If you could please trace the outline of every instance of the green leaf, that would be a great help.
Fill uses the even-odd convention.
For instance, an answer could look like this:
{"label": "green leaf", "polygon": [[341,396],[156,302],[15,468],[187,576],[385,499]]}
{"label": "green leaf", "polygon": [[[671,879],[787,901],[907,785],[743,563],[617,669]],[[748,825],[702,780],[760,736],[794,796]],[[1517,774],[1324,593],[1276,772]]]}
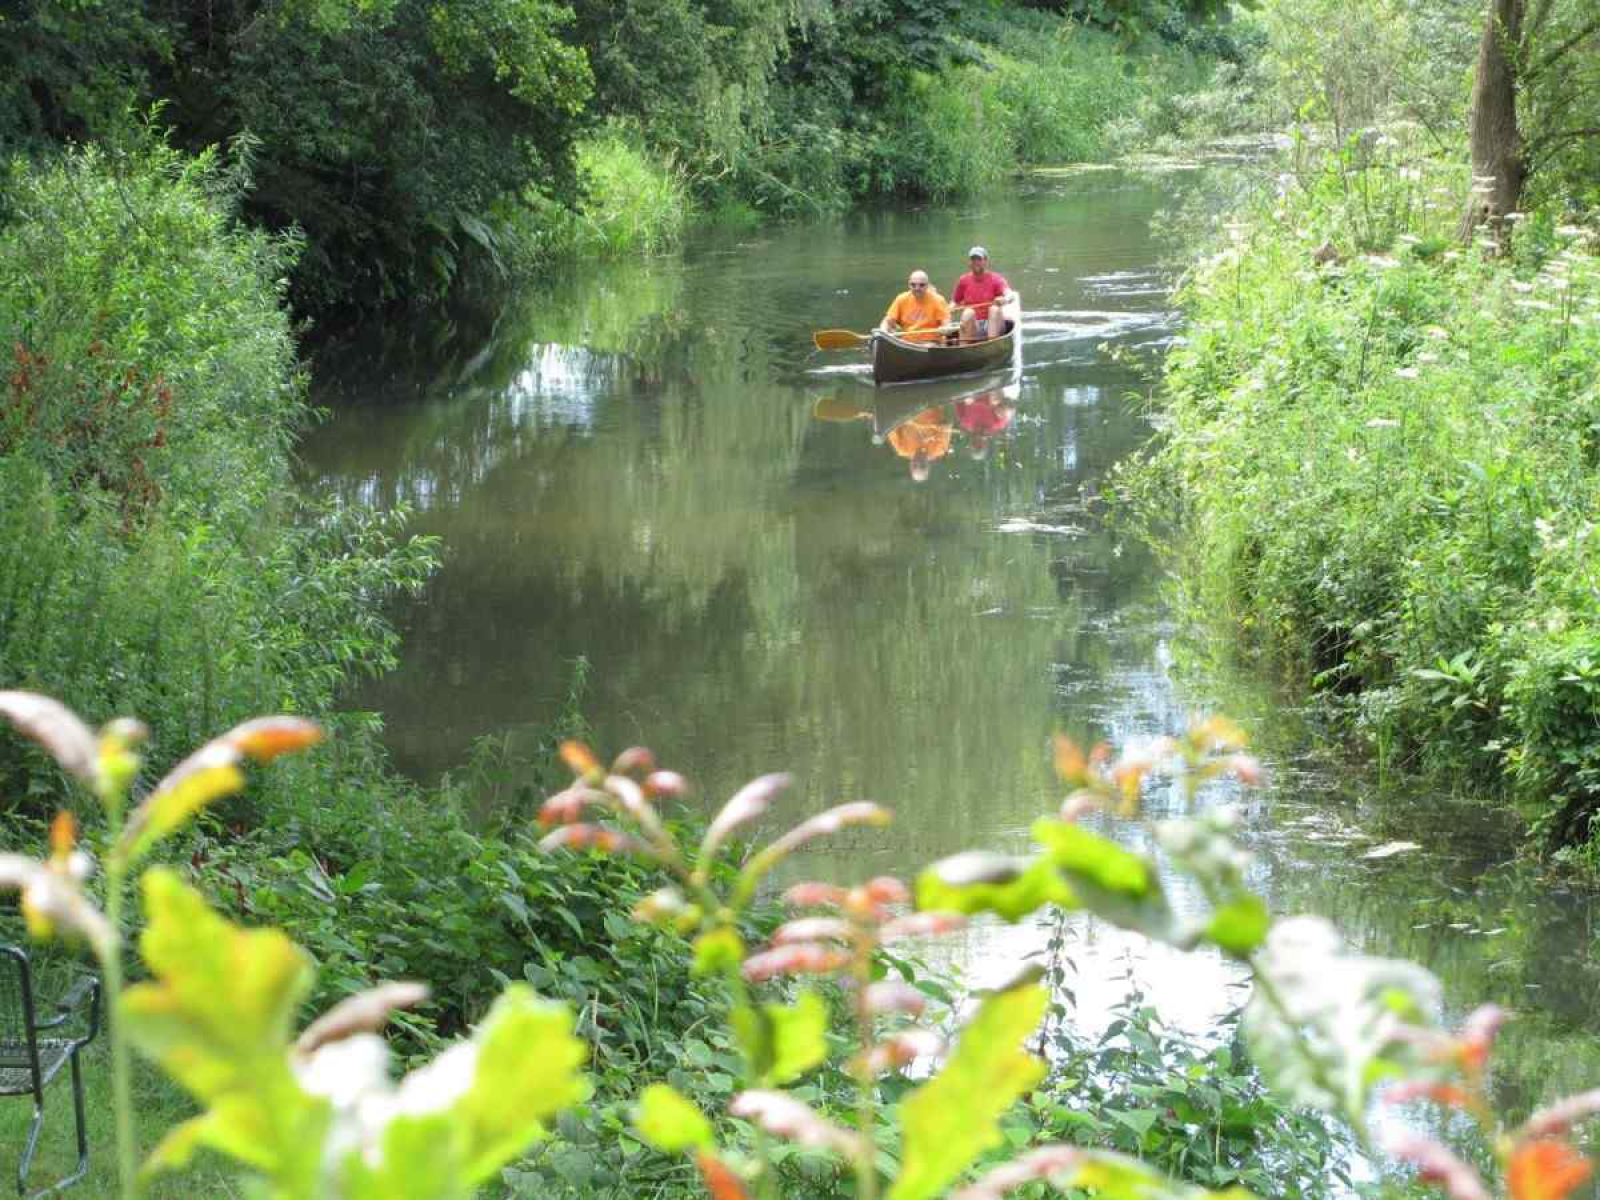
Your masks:
{"label": "green leaf", "polygon": [[1072,822],[1041,818],[1032,828],[1033,837],[1046,848],[1045,858],[1064,878],[1082,907],[1118,925],[1165,941],[1176,938],[1177,921],[1165,898],[1153,864],[1115,842]]}
{"label": "green leaf", "polygon": [[754,1077],[760,1087],[779,1086],[792,1081],[824,1060],[827,1053],[828,1010],[825,1001],[813,991],[800,991],[794,1005],[737,1006],[730,1014],[730,1022]]}
{"label": "green leaf", "polygon": [[939,1073],[909,1096],[900,1109],[904,1148],[900,1175],[889,1194],[889,1200],[921,1200],[938,1194],[984,1151],[1002,1142],[997,1119],[1046,1074],[1046,1064],[1022,1048],[1044,1015],[1049,999],[1046,989],[1030,983],[990,995],[960,1037],[960,1041]]}
{"label": "green leaf", "polygon": [[199,1147],[214,1148],[260,1170],[289,1192],[314,1190],[331,1113],[328,1103],[302,1092],[289,1067],[291,1018],[311,986],[312,972],[308,957],[277,930],[245,931],[220,917],[170,870],[154,868],[143,879],[146,926],[140,949],[154,979],[125,990],[118,1011],[133,1046],[153,1059],[207,1108],[204,1113],[169,1133],[148,1163],[146,1172],[184,1165]]}
{"label": "green leaf", "polygon": [[426,1197],[430,1200],[466,1200],[474,1190],[464,1182],[464,1167],[451,1118],[442,1112],[418,1116],[395,1117],[384,1130],[381,1159],[376,1165],[367,1163],[359,1152],[352,1152],[344,1165],[344,1187],[341,1193],[349,1200],[399,1200],[403,1197]]}
{"label": "green leaf", "polygon": [[736,969],[744,959],[744,946],[737,933],[731,928],[725,926],[713,930],[695,939],[693,946],[694,955],[692,973],[698,977]]}
{"label": "green leaf", "polygon": [[1245,891],[1216,908],[1206,929],[1205,937],[1227,953],[1239,958],[1248,958],[1265,940],[1271,924],[1271,917],[1264,899]]}
{"label": "green leaf", "polygon": [[1050,902],[1066,908],[1080,908],[1077,897],[1045,860],[1019,860],[992,853],[977,851],[959,854],[936,862],[922,872],[916,883],[917,908],[927,911],[950,911],[967,914],[992,912],[1009,921],[1016,921]]}
{"label": "green leaf", "polygon": [[1360,1129],[1375,1085],[1417,1066],[1415,1040],[1396,1037],[1395,1023],[1437,1028],[1442,991],[1436,978],[1413,963],[1346,953],[1334,927],[1318,917],[1296,917],[1277,922],[1255,960],[1259,981],[1244,1014],[1243,1028],[1251,1053],[1269,1084],[1291,1101],[1339,1114]]}
{"label": "green leaf", "polygon": [[708,1150],[714,1147],[713,1129],[710,1122],[695,1105],[670,1086],[663,1084],[651,1084],[642,1094],[634,1114],[634,1125],[644,1139],[655,1148],[665,1153],[677,1153],[689,1150]]}
{"label": "green leaf", "polygon": [[545,1133],[543,1120],[583,1099],[588,1089],[578,1069],[587,1056],[587,1046],[573,1035],[574,1016],[566,1006],[540,1000],[528,986],[514,983],[500,996],[472,1039],[477,1048],[476,1073],[469,1091],[449,1110],[465,1131],[464,1177],[469,1186],[483,1182]]}
{"label": "green leaf", "polygon": [[1155,1110],[1106,1110],[1106,1116],[1127,1128],[1140,1138],[1144,1137],[1154,1125],[1160,1114]]}

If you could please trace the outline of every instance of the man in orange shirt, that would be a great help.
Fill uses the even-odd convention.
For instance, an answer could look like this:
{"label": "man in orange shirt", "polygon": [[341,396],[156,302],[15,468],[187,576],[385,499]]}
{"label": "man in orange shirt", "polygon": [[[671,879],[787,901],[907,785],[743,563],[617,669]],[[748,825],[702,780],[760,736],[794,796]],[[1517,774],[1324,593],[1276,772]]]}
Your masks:
{"label": "man in orange shirt", "polygon": [[923,482],[929,477],[931,464],[948,453],[951,447],[953,428],[942,407],[933,407],[916,414],[893,429],[887,436],[887,441],[899,456],[908,460],[912,480]]}
{"label": "man in orange shirt", "polygon": [[909,340],[934,340],[950,318],[949,304],[931,285],[926,271],[916,270],[911,273],[908,280],[908,290],[899,294],[891,304],[879,327],[883,332],[907,335]]}

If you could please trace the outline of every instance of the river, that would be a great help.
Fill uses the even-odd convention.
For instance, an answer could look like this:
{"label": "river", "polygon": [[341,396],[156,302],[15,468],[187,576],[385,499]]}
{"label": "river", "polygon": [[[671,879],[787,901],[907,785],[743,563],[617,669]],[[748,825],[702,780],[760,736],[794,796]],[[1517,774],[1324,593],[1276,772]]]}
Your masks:
{"label": "river", "polygon": [[[1183,177],[1099,173],[1053,179],[962,206],[705,236],[671,258],[577,269],[536,294],[512,298],[485,328],[451,327],[333,365],[317,396],[335,415],[302,446],[307,487],[354,501],[414,507],[416,530],[443,536],[448,560],[421,599],[398,607],[403,666],[353,699],[384,714],[395,762],[422,779],[461,764],[476,737],[531,740],[558,718],[580,673],[582,713],[605,751],[640,742],[696,781],[708,808],[752,774],[784,768],[798,777],[786,817],[861,798],[894,808],[895,825],[847,837],[805,865],[818,874],[912,873],[921,863],[972,846],[1025,850],[1030,821],[1060,803],[1047,743],[1057,729],[1086,742],[1179,731],[1193,712],[1225,706],[1251,728],[1271,774],[1262,792],[1208,798],[1242,803],[1257,884],[1277,912],[1321,912],[1367,951],[1417,958],[1440,975],[1455,1013],[1491,998],[1515,1010],[1496,1084],[1512,1106],[1600,1083],[1594,903],[1507,861],[1509,833],[1471,803],[1433,794],[1381,798],[1349,778],[1260,683],[1199,670],[1164,605],[1160,567],[1139,544],[1105,527],[1093,501],[1110,470],[1147,440],[1147,370],[1181,329],[1151,219],[1182,195]],[[814,328],[871,329],[911,269],[923,266],[947,294],[975,241],[1021,294],[1028,318],[1020,375],[874,392],[856,354],[812,350]],[[1219,958],[1152,951],[1102,926],[1078,929],[1079,1009],[1091,1024],[1134,974],[1173,1020],[1197,1029],[1238,1000]],[[960,949],[962,966],[978,979],[1004,972],[1043,942],[1042,926],[980,927]],[[1143,845],[1137,824],[1108,823],[1112,835]],[[913,472],[912,442],[934,451]]]}

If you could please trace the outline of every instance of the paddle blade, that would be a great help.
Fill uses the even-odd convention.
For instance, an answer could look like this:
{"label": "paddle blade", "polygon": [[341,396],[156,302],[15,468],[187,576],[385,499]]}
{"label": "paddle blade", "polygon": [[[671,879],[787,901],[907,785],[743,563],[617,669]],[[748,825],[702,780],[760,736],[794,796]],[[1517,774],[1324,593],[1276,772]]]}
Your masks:
{"label": "paddle blade", "polygon": [[816,346],[822,350],[833,350],[854,348],[867,344],[872,337],[846,330],[823,330],[814,332],[813,339]]}
{"label": "paddle blade", "polygon": [[864,409],[839,397],[823,397],[816,402],[813,409],[814,418],[826,421],[849,421],[872,417],[872,410]]}

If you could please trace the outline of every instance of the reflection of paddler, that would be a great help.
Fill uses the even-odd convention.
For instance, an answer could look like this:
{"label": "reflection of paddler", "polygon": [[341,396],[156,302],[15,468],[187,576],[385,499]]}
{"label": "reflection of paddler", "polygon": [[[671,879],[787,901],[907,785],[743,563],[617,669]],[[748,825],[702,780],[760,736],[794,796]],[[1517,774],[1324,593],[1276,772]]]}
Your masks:
{"label": "reflection of paddler", "polygon": [[931,463],[949,452],[953,433],[953,425],[946,419],[943,407],[933,407],[919,412],[889,432],[886,439],[898,455],[910,460],[911,477],[920,482],[928,477]]}
{"label": "reflection of paddler", "polygon": [[954,405],[956,420],[960,427],[969,437],[969,451],[974,458],[982,458],[987,452],[990,438],[1008,427],[1015,414],[1015,407],[1009,403],[998,388],[983,393],[967,401],[959,402]]}

